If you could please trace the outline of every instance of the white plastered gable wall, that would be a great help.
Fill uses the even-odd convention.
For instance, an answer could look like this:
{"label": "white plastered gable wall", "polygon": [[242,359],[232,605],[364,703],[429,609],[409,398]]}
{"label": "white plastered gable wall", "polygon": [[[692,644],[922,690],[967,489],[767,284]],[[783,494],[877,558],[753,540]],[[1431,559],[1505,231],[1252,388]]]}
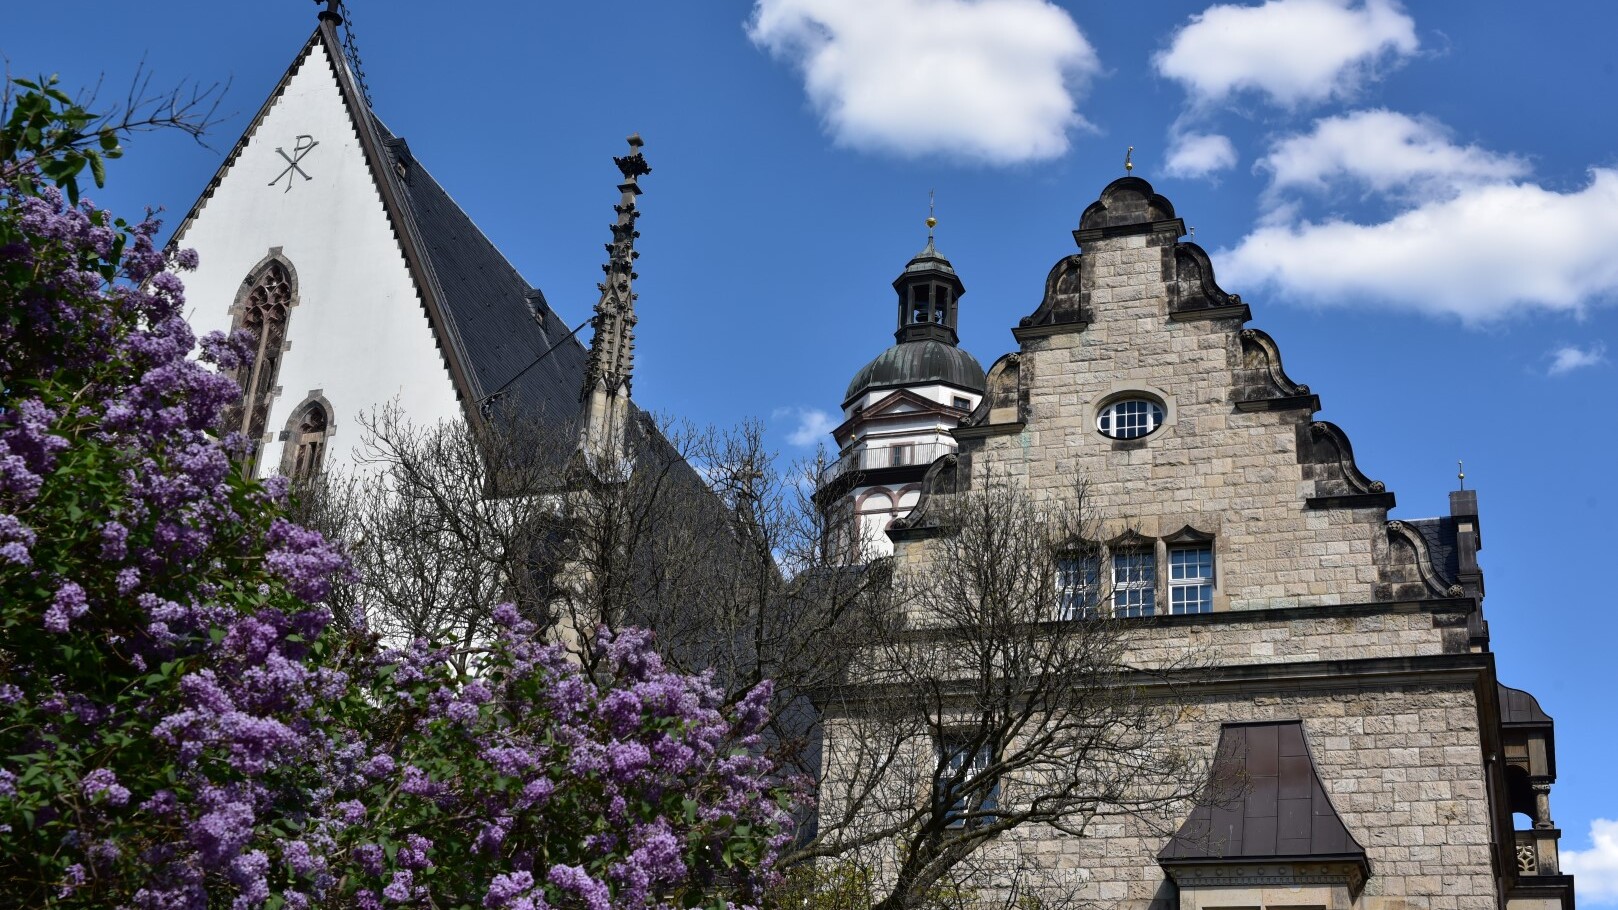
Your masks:
{"label": "white plastered gable wall", "polygon": [[[315,40],[214,186],[173,240],[177,247],[197,250],[200,267],[185,277],[188,316],[198,334],[231,329],[235,304],[249,275],[276,249],[296,274],[296,297],[287,323],[286,342],[259,462],[260,474],[274,474],[282,463],[282,433],[294,412],[316,391],[332,405],[327,467],[354,467],[360,414],[395,402],[416,425],[461,416],[456,390],[359,141],[353,114],[347,108],[323,43]],[[300,173],[283,174],[288,163],[277,150],[295,157],[300,135],[318,142],[299,159]]]}

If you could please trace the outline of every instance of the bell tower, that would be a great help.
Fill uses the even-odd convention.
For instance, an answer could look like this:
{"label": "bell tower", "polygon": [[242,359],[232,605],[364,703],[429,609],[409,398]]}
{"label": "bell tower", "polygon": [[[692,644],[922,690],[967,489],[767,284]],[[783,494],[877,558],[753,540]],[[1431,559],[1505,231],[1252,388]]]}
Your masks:
{"label": "bell tower", "polygon": [[958,345],[959,300],[966,289],[950,262],[936,248],[934,235],[937,219],[929,215],[927,245],[909,261],[892,285],[897,295],[896,342],[860,369],[849,384],[843,403],[845,421],[833,430],[839,457],[821,473],[818,496],[823,508],[837,512],[836,524],[847,529],[843,546],[850,561],[861,562],[893,552],[886,528],[916,505],[923,476],[935,461],[957,450],[951,433],[980,403],[986,378],[980,363]]}
{"label": "bell tower", "polygon": [[898,296],[898,316],[895,340],[901,343],[931,340],[950,345],[958,344],[957,325],[959,300],[965,289],[953,267],[935,248],[933,232],[936,219],[928,216],[929,232],[926,247],[911,260],[893,284]]}

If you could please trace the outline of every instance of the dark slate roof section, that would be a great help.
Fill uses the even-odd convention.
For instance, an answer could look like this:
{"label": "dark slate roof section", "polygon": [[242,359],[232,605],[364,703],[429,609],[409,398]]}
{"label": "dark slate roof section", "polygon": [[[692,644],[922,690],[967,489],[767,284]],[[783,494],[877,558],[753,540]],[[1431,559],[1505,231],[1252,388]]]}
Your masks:
{"label": "dark slate roof section", "polygon": [[1446,582],[1453,583],[1458,580],[1459,566],[1457,539],[1457,520],[1451,517],[1406,520],[1405,524],[1418,532],[1423,538],[1427,546],[1433,567]]}
{"label": "dark slate roof section", "polygon": [[[393,165],[382,169],[408,211],[412,230],[425,253],[450,336],[460,344],[468,376],[479,400],[493,393],[521,374],[500,397],[498,408],[550,426],[571,422],[577,416],[587,352],[577,337],[567,338],[570,327],[547,305],[541,292],[531,287],[428,172],[412,157],[404,140],[393,136],[373,113],[373,123]],[[555,349],[536,365],[534,360],[555,344]],[[477,403],[463,402],[468,411]]]}
{"label": "dark slate roof section", "polygon": [[845,391],[844,405],[868,391],[912,385],[942,383],[981,394],[987,385],[983,368],[971,354],[954,345],[931,339],[907,341],[891,346],[858,370]]}
{"label": "dark slate roof section", "polygon": [[1502,723],[1506,725],[1553,725],[1553,719],[1543,711],[1536,699],[1531,693],[1497,683]]}
{"label": "dark slate roof section", "polygon": [[1157,858],[1164,864],[1329,859],[1356,862],[1366,870],[1365,852],[1340,819],[1323,788],[1304,739],[1301,721],[1289,721],[1223,725],[1207,793]]}

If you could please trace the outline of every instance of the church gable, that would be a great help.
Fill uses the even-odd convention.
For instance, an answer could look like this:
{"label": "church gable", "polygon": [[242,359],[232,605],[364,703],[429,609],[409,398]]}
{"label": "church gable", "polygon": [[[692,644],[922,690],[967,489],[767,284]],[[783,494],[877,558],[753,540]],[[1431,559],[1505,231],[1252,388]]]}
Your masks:
{"label": "church gable", "polygon": [[175,234],[174,245],[197,249],[201,265],[187,280],[193,326],[200,332],[247,327],[241,297],[261,264],[272,257],[298,276],[298,289],[273,351],[274,369],[256,373],[275,381],[250,393],[263,413],[253,426],[261,471],[299,461],[289,448],[314,397],[327,402],[330,453],[342,459],[359,440],[354,419],[375,408],[396,405],[415,423],[508,412],[569,425],[576,415],[585,352],[537,290],[524,281],[417,160],[373,115],[349,74],[331,21],[323,21],[251,123]]}

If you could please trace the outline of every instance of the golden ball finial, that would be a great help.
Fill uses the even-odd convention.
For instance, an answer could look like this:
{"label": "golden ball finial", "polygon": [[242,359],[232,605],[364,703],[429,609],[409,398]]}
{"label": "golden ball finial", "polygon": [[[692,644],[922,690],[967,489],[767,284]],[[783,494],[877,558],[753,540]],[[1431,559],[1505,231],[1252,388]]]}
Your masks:
{"label": "golden ball finial", "polygon": [[929,229],[934,229],[939,221],[934,217],[930,216],[924,221]]}

